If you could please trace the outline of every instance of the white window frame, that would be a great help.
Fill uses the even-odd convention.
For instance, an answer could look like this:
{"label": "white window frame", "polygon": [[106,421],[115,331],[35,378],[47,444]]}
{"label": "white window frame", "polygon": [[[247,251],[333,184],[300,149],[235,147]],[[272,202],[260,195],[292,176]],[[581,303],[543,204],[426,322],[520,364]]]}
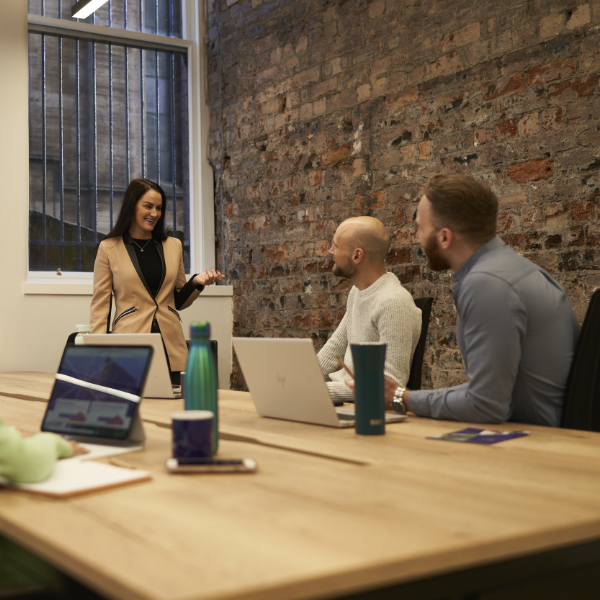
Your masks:
{"label": "white window frame", "polygon": [[[204,101],[207,93],[204,73],[206,48],[204,43],[206,28],[201,4],[194,0],[182,0],[183,38],[174,38],[71,21],[28,14],[28,31],[35,33],[51,33],[57,35],[71,35],[75,32],[100,42],[122,44],[125,40],[164,50],[186,51],[188,64],[189,157],[190,273],[201,272],[215,265],[214,197],[212,168],[208,161],[207,152],[209,140],[210,118],[208,104]],[[89,272],[66,272],[59,274],[53,271],[31,271],[27,260],[28,271],[24,287],[24,294],[91,295],[93,274]]]}

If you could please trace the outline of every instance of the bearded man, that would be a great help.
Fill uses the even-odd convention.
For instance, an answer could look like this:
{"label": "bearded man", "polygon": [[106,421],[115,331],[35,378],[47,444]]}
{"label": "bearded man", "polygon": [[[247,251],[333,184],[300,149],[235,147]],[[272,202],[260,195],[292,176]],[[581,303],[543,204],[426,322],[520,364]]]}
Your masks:
{"label": "bearded man", "polygon": [[452,270],[454,277],[453,295],[457,316],[456,323],[458,344],[464,360],[468,383],[444,389],[410,391],[386,379],[386,401],[388,407],[402,413],[408,410],[420,416],[471,422],[496,423],[506,421],[551,426],[560,426],[566,384],[579,333],[579,326],[564,290],[547,272],[513,251],[496,234],[498,199],[488,187],[468,176],[439,174],[433,177],[426,185],[416,213],[417,236],[433,271]]}
{"label": "bearded man", "polygon": [[351,280],[353,286],[348,295],[346,312],[339,326],[317,356],[324,375],[329,378],[327,384],[331,397],[335,402],[354,401],[354,393],[344,382],[351,377],[340,367],[338,359],[342,358],[350,370],[354,371],[350,343],[378,342],[387,344],[384,373],[397,386],[405,386],[409,377],[412,357],[420,336],[421,326],[421,311],[415,305],[411,295],[401,284],[394,274],[386,272],[385,262],[390,246],[390,238],[382,222],[372,217],[363,216],[348,219],[337,228],[329,253],[334,258],[333,275]]}

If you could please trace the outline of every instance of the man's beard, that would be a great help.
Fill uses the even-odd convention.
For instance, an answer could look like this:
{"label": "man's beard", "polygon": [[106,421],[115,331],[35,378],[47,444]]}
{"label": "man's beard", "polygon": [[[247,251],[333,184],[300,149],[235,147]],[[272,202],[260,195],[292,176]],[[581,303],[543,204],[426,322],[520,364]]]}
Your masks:
{"label": "man's beard", "polygon": [[355,274],[356,270],[354,264],[350,263],[344,266],[334,262],[334,266],[332,270],[332,274],[336,276],[349,279]]}
{"label": "man's beard", "polygon": [[443,271],[449,269],[450,265],[446,259],[442,256],[436,235],[434,232],[423,246],[423,249],[427,258],[429,268],[433,271]]}

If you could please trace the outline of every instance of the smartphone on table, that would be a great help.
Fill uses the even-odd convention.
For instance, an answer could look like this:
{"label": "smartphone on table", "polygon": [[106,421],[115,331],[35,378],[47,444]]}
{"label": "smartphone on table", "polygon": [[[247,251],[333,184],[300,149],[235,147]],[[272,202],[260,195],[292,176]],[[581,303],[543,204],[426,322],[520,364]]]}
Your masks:
{"label": "smartphone on table", "polygon": [[250,458],[238,459],[197,458],[196,458],[168,458],[165,464],[167,470],[171,473],[250,473],[257,471],[257,464],[255,460]]}

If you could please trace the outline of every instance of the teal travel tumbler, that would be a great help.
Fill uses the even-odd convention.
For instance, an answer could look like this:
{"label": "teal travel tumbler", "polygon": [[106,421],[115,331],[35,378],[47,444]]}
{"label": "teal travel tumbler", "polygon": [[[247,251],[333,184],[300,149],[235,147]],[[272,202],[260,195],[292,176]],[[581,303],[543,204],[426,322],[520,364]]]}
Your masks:
{"label": "teal travel tumbler", "polygon": [[364,343],[360,344],[351,344],[351,349],[355,373],[355,428],[357,434],[366,435],[380,435],[385,433],[384,369],[386,349],[386,343]]}
{"label": "teal travel tumbler", "polygon": [[213,437],[212,442],[213,454],[216,454],[218,447],[218,400],[216,367],[210,347],[210,324],[206,322],[195,322],[190,325],[190,331],[192,342],[187,361],[185,376],[184,406],[186,410],[203,410],[210,411],[215,415],[212,422],[213,430]]}

